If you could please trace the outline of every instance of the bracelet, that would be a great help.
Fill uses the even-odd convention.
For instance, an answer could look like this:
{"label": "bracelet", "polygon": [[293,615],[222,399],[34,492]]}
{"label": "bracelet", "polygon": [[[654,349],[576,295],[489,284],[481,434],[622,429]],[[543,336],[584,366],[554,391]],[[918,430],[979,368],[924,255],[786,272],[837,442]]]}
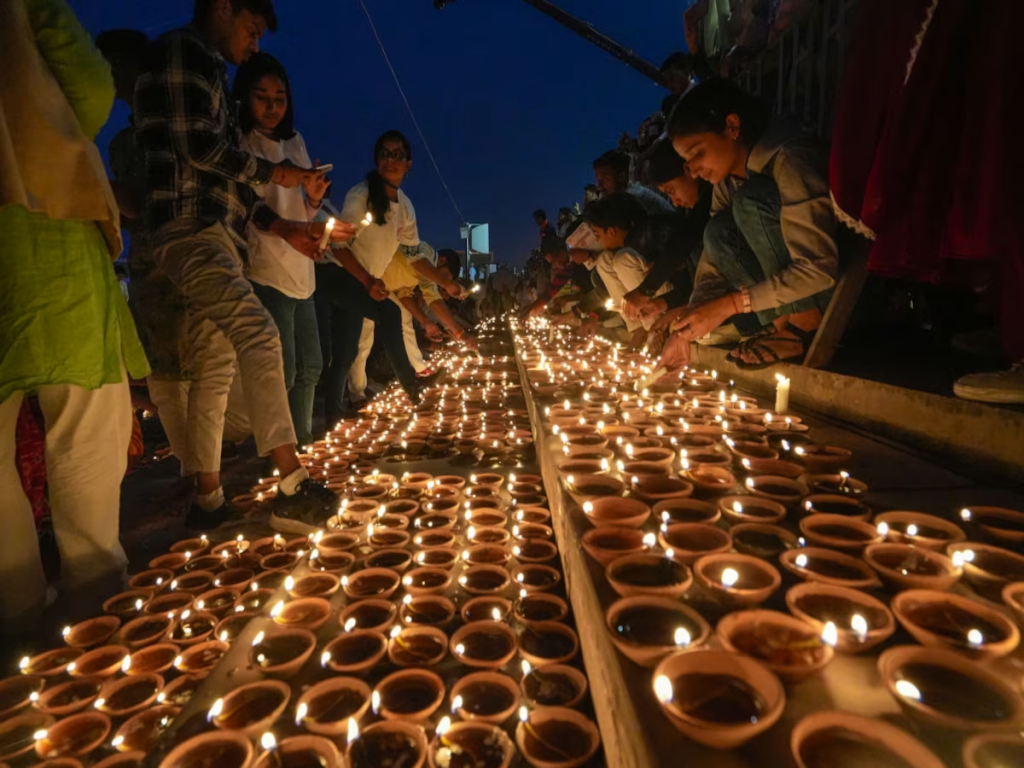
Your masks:
{"label": "bracelet", "polygon": [[752,313],[751,298],[750,293],[748,288],[744,287],[740,290],[742,302],[743,313]]}
{"label": "bracelet", "polygon": [[319,200],[314,201],[307,197],[307,203],[313,208],[320,208],[323,202],[322,198]]}

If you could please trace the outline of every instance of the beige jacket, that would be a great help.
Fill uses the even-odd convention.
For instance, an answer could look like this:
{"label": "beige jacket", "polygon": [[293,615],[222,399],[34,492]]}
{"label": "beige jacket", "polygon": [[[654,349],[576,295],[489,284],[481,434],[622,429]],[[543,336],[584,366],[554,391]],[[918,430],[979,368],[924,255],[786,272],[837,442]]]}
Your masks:
{"label": "beige jacket", "polygon": [[[779,214],[781,233],[792,261],[790,265],[761,283],[749,288],[752,310],[756,312],[774,308],[814,295],[833,286],[838,271],[838,255],[834,238],[835,220],[828,183],[826,155],[791,123],[776,118],[748,155],[747,173],[769,175],[779,187],[781,207]],[[727,292],[730,287],[722,285],[714,265],[702,255],[695,278],[695,288],[690,305],[700,305]],[[730,207],[733,185],[743,184],[742,180],[728,178],[714,186],[711,216]]]}
{"label": "beige jacket", "polygon": [[[420,288],[424,300],[428,305],[442,299],[437,285],[425,278],[413,268],[401,249],[398,249],[381,277],[387,289],[400,299],[414,294],[416,287]],[[436,257],[435,252],[429,245],[421,242],[422,251],[425,255],[421,257],[427,259],[431,264],[436,265]]]}
{"label": "beige jacket", "polygon": [[[104,61],[63,1],[0,0],[0,113],[0,206],[19,205],[53,219],[93,221],[99,226],[115,259],[122,249],[118,208],[99,152],[90,137],[86,136],[56,74],[61,69],[47,61],[39,47],[49,44],[68,66],[67,77],[88,78],[84,70],[101,71]],[[46,39],[38,40],[29,9],[35,11],[45,26]],[[112,104],[113,86],[108,67],[103,85]],[[84,55],[90,66],[75,66],[69,56]],[[80,81],[83,90],[96,84]]]}

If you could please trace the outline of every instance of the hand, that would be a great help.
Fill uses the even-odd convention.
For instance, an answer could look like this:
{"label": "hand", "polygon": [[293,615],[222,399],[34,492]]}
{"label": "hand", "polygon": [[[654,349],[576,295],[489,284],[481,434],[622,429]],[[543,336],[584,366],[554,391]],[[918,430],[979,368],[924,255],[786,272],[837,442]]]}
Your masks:
{"label": "hand", "polygon": [[476,337],[467,332],[463,332],[462,336],[457,339],[471,350],[477,350],[479,346],[479,343]]}
{"label": "hand", "polygon": [[[309,202],[321,203],[330,183],[325,174],[319,174],[311,178],[304,180],[302,184]],[[320,166],[319,158],[314,162],[314,166]]]}
{"label": "hand", "polygon": [[588,338],[592,336],[597,332],[599,324],[596,319],[591,318],[583,322],[583,323],[576,331],[576,333],[584,338]]}
{"label": "hand", "polygon": [[[307,223],[282,219],[278,219],[270,226],[270,231],[277,235],[287,242],[296,250],[314,261],[318,261],[323,257],[323,252],[320,248],[320,242],[326,227],[326,222],[313,222]],[[355,227],[345,222],[337,221],[330,237],[332,241],[347,241]]]}
{"label": "hand", "polygon": [[389,293],[381,279],[371,277],[366,286],[372,298],[377,301],[382,301],[388,298]]}
{"label": "hand", "polygon": [[544,313],[546,309],[546,303],[542,301],[539,301],[534,303],[530,308],[527,313],[527,317],[536,317]]}
{"label": "hand", "polygon": [[673,324],[679,322],[688,315],[691,310],[690,306],[682,306],[667,311],[651,326],[651,331],[659,331],[661,330],[670,331]]}
{"label": "hand", "polygon": [[695,340],[704,336],[720,326],[727,319],[735,313],[735,306],[732,297],[727,295],[694,308],[680,321],[674,324],[673,329],[684,334],[691,340]]}
{"label": "hand", "polygon": [[435,322],[429,321],[423,323],[424,330],[428,339],[432,341],[441,341],[442,337],[442,332]]}
{"label": "hand", "polygon": [[312,182],[316,178],[323,178],[323,174],[318,173],[312,169],[300,168],[287,160],[281,163],[275,165],[272,177],[271,182],[286,188],[292,188]]}
{"label": "hand", "polygon": [[644,328],[640,327],[634,331],[626,347],[633,350],[638,350],[643,346],[648,334]]}
{"label": "hand", "polygon": [[458,299],[463,299],[468,296],[468,292],[462,285],[455,281],[450,281],[450,282],[442,284],[442,288],[453,298]]}
{"label": "hand", "polygon": [[647,323],[659,317],[668,311],[668,306],[665,299],[658,298],[652,300],[641,309],[639,319],[643,323]]}
{"label": "hand", "polygon": [[673,333],[667,340],[661,355],[659,366],[667,369],[671,372],[680,369],[690,361],[690,339],[683,334],[679,333]]}
{"label": "hand", "polygon": [[625,295],[622,300],[622,314],[625,319],[632,322],[639,321],[643,316],[642,311],[652,303],[652,299],[636,290],[633,290]]}

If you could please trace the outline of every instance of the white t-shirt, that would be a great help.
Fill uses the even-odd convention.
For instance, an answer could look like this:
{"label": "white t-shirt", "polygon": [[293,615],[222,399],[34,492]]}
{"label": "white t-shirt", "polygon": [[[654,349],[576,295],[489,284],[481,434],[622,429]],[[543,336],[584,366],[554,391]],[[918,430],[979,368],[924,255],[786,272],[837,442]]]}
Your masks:
{"label": "white t-shirt", "polygon": [[[260,231],[250,221],[247,230],[250,258],[248,276],[251,281],[271,287],[292,298],[302,300],[310,298],[315,290],[315,265],[313,261],[296,250],[285,241],[272,233]],[[299,133],[284,141],[274,140],[254,130],[241,139],[243,149],[277,164],[287,159],[298,166],[308,168],[312,166],[304,141]],[[310,220],[301,186],[290,189],[268,182],[255,190],[273,210],[284,219],[302,221]]]}
{"label": "white t-shirt", "polygon": [[398,201],[391,201],[386,223],[381,226],[376,221],[365,227],[359,227],[359,223],[364,220],[368,211],[368,185],[364,180],[351,189],[346,195],[339,219],[357,225],[359,231],[349,247],[358,262],[375,278],[381,277],[399,246],[416,246],[420,244],[415,212],[412,203],[402,190],[398,189]]}

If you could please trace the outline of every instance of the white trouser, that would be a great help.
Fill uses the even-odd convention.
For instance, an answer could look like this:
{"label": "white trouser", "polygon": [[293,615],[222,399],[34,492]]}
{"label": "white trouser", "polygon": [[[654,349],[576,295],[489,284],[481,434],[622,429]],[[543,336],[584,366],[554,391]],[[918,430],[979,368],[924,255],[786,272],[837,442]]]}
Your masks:
{"label": "white trouser", "polygon": [[360,400],[366,397],[365,391],[367,384],[366,363],[373,347],[375,323],[368,319],[364,319],[358,347],[358,352],[349,373],[348,389],[350,398],[354,400]]}
{"label": "white trouser", "polygon": [[401,312],[403,328],[403,336],[407,353],[410,363],[415,371],[419,373],[425,370],[427,366],[417,341],[413,315],[407,310],[400,300],[392,295],[388,297],[397,304]]}
{"label": "white trouser", "polygon": [[[119,540],[120,491],[132,430],[132,409],[127,374],[122,382],[90,390],[72,385],[45,385],[36,390],[45,424],[48,495],[56,540],[60,552],[62,589],[69,591],[92,588],[102,584],[108,590],[116,589],[128,562]],[[5,505],[0,518],[0,617],[13,617],[45,606],[46,584],[31,507],[22,488],[16,465],[16,425],[24,394],[16,393],[0,404],[0,497]]]}
{"label": "white trouser", "polygon": [[[603,251],[597,260],[596,267],[614,304],[620,313],[623,297],[640,286],[649,271],[649,265],[641,256],[631,249],[625,248],[616,252]],[[623,316],[627,328],[631,333],[642,325]],[[660,295],[668,290],[668,285],[660,287],[656,295]],[[657,318],[653,318],[643,324],[645,328],[649,328]]]}
{"label": "white trouser", "polygon": [[187,442],[187,424],[190,381],[173,381],[156,379],[151,375],[147,381],[149,398],[158,407],[158,416],[168,440],[172,452],[178,458],[183,476],[185,474]]}

